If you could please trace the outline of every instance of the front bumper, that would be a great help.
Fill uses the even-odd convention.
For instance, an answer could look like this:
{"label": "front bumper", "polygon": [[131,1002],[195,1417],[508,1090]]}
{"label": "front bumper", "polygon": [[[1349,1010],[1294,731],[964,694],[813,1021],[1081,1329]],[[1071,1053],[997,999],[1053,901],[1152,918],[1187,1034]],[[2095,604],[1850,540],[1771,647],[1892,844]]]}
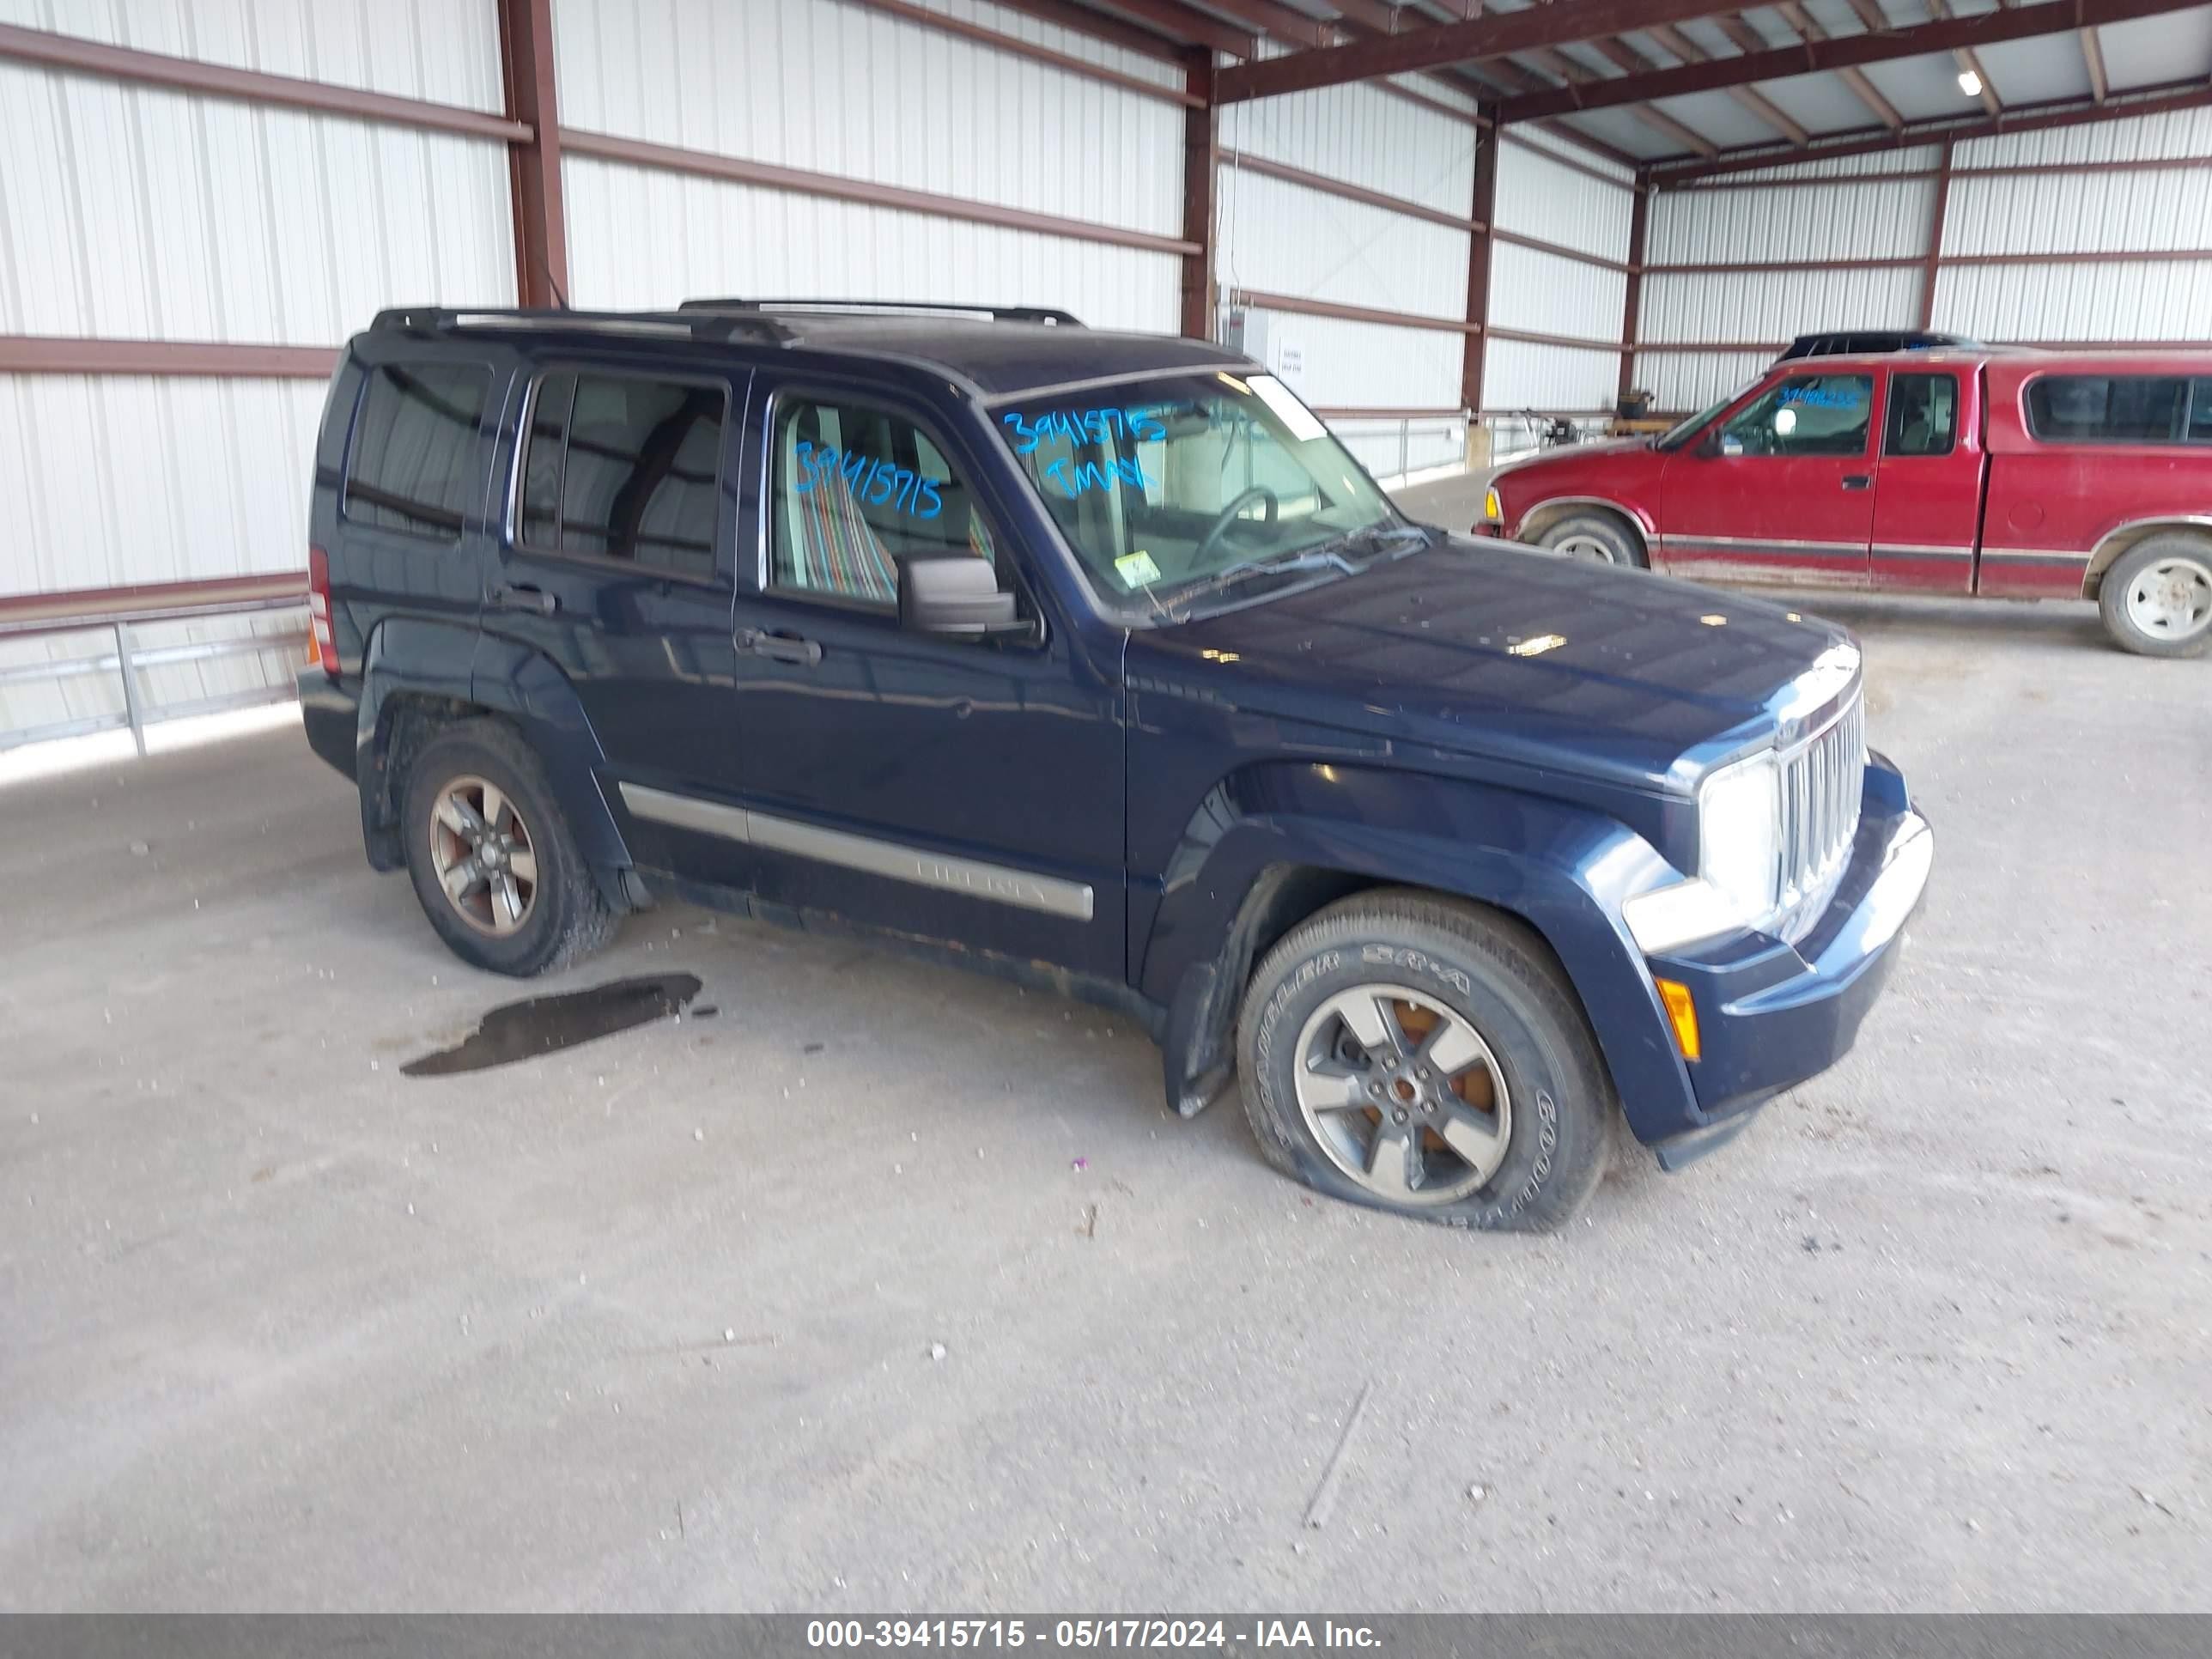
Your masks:
{"label": "front bumper", "polygon": [[1702,945],[1685,956],[1650,958],[1651,973],[1686,985],[1695,1003],[1702,1042],[1702,1058],[1687,1066],[1697,1105],[1696,1121],[1653,1143],[1670,1168],[1719,1140],[1718,1127],[1829,1068],[1847,1053],[1896,963],[1906,924],[1923,900],[1933,861],[1933,830],[1908,803],[1900,774],[1877,755],[1868,765],[1861,822],[1843,882],[1818,924],[1793,946],[1763,935],[1747,934]]}

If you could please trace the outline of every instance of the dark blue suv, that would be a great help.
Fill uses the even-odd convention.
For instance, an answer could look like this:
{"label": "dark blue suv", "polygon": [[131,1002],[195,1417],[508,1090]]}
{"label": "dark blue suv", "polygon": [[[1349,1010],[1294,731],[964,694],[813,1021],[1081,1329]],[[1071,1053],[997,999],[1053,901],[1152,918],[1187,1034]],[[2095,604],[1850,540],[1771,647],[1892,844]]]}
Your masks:
{"label": "dark blue suv", "polygon": [[1876,996],[1927,878],[1933,842],[1896,769],[1865,747],[1859,653],[1844,633],[1809,616],[1663,579],[1455,538],[1406,519],[1298,398],[1258,365],[1200,341],[1092,331],[1059,313],[726,301],[655,313],[394,311],[351,341],[334,378],[315,461],[311,592],[321,662],[301,678],[309,742],[357,784],[369,863],[408,871],[434,928],[470,963],[525,975],[574,961],[659,894],[810,926],[848,926],[1103,1000],[1140,1019],[1162,1047],[1168,1099],[1191,1114],[1236,1081],[1267,1157],[1328,1193],[1457,1225],[1545,1227],[1571,1215],[1601,1176],[1615,1109],[1670,1168],[1736,1130],[1759,1103],[1837,1060]]}

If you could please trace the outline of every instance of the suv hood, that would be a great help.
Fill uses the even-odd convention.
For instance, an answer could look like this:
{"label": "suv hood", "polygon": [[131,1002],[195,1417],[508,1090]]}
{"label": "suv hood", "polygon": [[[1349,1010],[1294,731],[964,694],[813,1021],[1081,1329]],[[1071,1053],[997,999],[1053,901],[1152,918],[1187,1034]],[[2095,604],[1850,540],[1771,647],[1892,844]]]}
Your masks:
{"label": "suv hood", "polygon": [[1649,789],[1684,789],[1705,764],[1772,731],[1797,678],[1850,636],[1837,626],[1766,602],[1642,572],[1620,570],[1491,542],[1453,541],[1349,575],[1167,628],[1134,632],[1127,648],[1131,690],[1196,696],[1240,709]]}

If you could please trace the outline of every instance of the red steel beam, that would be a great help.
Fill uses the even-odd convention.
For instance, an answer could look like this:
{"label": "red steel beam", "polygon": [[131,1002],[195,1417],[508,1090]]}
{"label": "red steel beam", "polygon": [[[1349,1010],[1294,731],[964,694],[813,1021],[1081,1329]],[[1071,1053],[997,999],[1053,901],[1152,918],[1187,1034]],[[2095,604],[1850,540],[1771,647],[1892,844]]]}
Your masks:
{"label": "red steel beam", "polygon": [[[1938,142],[2094,125],[2149,114],[2212,106],[2212,86],[2192,81],[2141,90],[2143,94],[2124,100],[2115,96],[2100,106],[2078,99],[2011,106],[2002,118],[1912,122],[1890,131],[1837,135],[1835,142],[1818,143],[1802,151],[1771,148],[1724,153],[1717,161],[1654,167],[1654,182],[1669,186],[1814,159],[1870,155]],[[2051,171],[2126,171],[2134,163],[2051,164]],[[2012,169],[1961,169],[1960,173],[2001,172]],[[1828,185],[1838,180],[1824,178],[1808,182]],[[1785,185],[1793,180],[1764,181]]]}
{"label": "red steel beam", "polygon": [[1185,105],[1192,100],[1184,90],[1097,64],[1079,57],[905,0],[852,0],[864,8],[930,29],[975,42],[994,51],[1053,66],[1147,98]]}
{"label": "red steel beam", "polygon": [[206,342],[0,335],[0,374],[78,374],[258,378],[328,379],[339,356],[336,348]]}
{"label": "red steel beam", "polygon": [[528,125],[492,113],[441,103],[131,49],[12,25],[0,24],[0,58],[74,73],[251,103],[280,106],[412,128],[446,131],[508,143],[526,142],[532,136]]}
{"label": "red steel beam", "polygon": [[1232,167],[1274,178],[1306,188],[1462,231],[1480,230],[1482,226],[1462,216],[1422,204],[1316,173],[1247,152],[1223,149],[1222,161]]}
{"label": "red steel beam", "polygon": [[1224,70],[1220,91],[1224,101],[1235,101],[1489,59],[1700,16],[1711,9],[1712,0],[1557,0],[1553,3],[1404,31],[1347,44],[1301,51]]}
{"label": "red steel beam", "polygon": [[841,200],[1187,258],[1200,251],[1194,240],[921,191],[565,127],[560,142],[569,153],[799,194]]}
{"label": "red steel beam", "polygon": [[1569,246],[1501,228],[1492,232],[1496,242],[1520,246],[1624,274],[1631,274],[1638,268],[1631,263],[1612,258]]}
{"label": "red steel beam", "polygon": [[1213,334],[1215,206],[1220,156],[1218,106],[1212,102],[1213,52],[1207,46],[1189,47],[1186,60],[1186,87],[1199,96],[1198,105],[1186,110],[1184,120],[1183,239],[1194,247],[1182,260],[1180,331],[1186,338],[1211,339]]}
{"label": "red steel beam", "polygon": [[[2069,31],[2080,21],[2111,22],[2194,9],[2203,0],[2076,0],[2074,5],[2045,4],[1960,16],[1883,33],[1841,37],[1639,74],[1506,100],[1499,118],[1510,123],[1572,112],[1578,109],[1615,106],[1751,82],[1887,61]],[[1554,17],[1571,9],[1578,0],[1559,0],[1559,3],[1537,9],[1541,18]]]}
{"label": "red steel beam", "polygon": [[[1853,66],[1838,70],[1839,79],[1883,125],[1894,131],[1905,125],[1903,117],[1862,70]],[[1780,0],[1776,9],[1805,43],[1823,42],[1829,38],[1825,30],[1796,0]]]}
{"label": "red steel beam", "polygon": [[1237,287],[1226,291],[1224,303],[1261,309],[1425,330],[1472,334],[1478,332],[1478,325],[1449,318],[1271,293]]}
{"label": "red steel beam", "polygon": [[510,195],[519,302],[526,307],[567,305],[568,266],[550,0],[498,0],[498,26],[506,105],[509,115],[529,127],[532,137],[509,146]]}
{"label": "red steel beam", "polygon": [[1273,38],[1307,47],[1323,47],[1337,38],[1335,31],[1328,22],[1273,0],[1210,0],[1214,8]]}
{"label": "red steel beam", "polygon": [[1489,296],[1495,215],[1498,155],[1503,131],[1494,127],[1479,143],[1475,155],[1470,217],[1486,228],[1470,238],[1466,320],[1468,331],[1463,342],[1462,404],[1471,410],[1481,408],[1487,334]]}
{"label": "red steel beam", "polygon": [[1183,46],[1198,43],[1235,56],[1251,56],[1255,44],[1250,33],[1237,31],[1172,0],[1112,0],[1116,15],[1066,0],[997,0],[1007,9],[1170,63],[1181,63]]}
{"label": "red steel beam", "polygon": [[1948,140],[1940,146],[1933,204],[1922,275],[1918,327],[1924,331],[1931,328],[1952,177],[1954,143]]}
{"label": "red steel beam", "polygon": [[1623,349],[1619,370],[1617,396],[1624,400],[1632,388],[1634,363],[1632,347],[1639,324],[1642,278],[1647,250],[1648,222],[1652,191],[1640,181],[1635,195],[1632,216],[1621,338]]}

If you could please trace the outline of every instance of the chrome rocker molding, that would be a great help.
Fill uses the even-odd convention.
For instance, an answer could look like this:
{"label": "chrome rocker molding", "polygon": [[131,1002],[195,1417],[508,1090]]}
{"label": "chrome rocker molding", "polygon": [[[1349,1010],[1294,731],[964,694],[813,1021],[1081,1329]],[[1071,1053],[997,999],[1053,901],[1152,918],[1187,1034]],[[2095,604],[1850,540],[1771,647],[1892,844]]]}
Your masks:
{"label": "chrome rocker molding", "polygon": [[979,860],[957,858],[625,781],[618,785],[625,806],[641,818],[933,889],[959,893],[1086,923],[1094,918],[1094,895],[1091,886]]}

